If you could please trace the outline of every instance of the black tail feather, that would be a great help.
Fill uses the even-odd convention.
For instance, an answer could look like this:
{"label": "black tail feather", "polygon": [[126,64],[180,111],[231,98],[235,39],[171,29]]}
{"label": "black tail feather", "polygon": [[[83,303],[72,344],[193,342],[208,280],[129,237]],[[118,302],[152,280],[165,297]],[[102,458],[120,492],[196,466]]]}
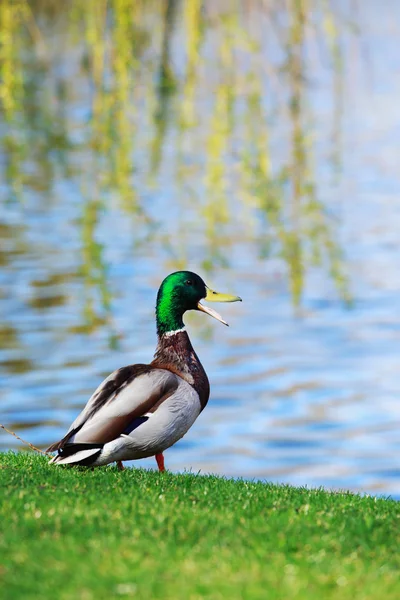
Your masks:
{"label": "black tail feather", "polygon": [[101,453],[101,449],[99,449],[99,451],[86,458],[76,462],[75,464],[79,466],[92,466]]}
{"label": "black tail feather", "polygon": [[[58,455],[63,458],[73,455],[82,450],[99,449],[99,454],[105,445],[101,443],[81,443],[74,443],[66,444],[61,448],[58,449]],[[98,456],[98,454],[89,457],[91,460],[94,456]]]}

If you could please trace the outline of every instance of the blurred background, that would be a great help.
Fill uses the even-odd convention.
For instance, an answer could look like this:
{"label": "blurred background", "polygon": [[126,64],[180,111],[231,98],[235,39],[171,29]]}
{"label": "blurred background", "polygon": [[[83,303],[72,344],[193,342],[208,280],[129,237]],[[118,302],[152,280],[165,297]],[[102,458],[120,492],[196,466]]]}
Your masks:
{"label": "blurred background", "polygon": [[[399,172],[400,4],[394,0],[354,2],[350,0],[64,0],[1,0],[0,17],[0,421],[41,448],[60,438],[103,377],[122,365],[150,361],[156,344],[154,309],[157,288],[167,273],[184,267],[196,271],[215,289],[241,295],[244,303],[220,306],[230,329],[198,313],[186,317],[192,340],[213,386],[209,404],[187,436],[165,454],[167,467],[310,486],[324,486],[400,497],[400,177]],[[0,430],[0,449],[22,448],[15,439]],[[150,458],[138,464],[155,468]]]}

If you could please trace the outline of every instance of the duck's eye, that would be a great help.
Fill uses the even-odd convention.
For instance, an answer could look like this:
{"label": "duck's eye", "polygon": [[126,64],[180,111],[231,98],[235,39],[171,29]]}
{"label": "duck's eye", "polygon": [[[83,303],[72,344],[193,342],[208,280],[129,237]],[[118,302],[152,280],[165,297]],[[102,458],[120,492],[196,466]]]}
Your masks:
{"label": "duck's eye", "polygon": [[193,281],[189,279],[188,281],[187,279],[185,283],[188,285],[192,285],[193,283]]}

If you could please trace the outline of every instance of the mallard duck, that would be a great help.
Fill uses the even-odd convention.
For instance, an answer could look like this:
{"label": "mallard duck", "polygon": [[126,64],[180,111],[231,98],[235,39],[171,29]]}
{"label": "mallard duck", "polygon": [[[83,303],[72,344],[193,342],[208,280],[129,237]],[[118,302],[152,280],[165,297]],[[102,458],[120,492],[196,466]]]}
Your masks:
{"label": "mallard duck", "polygon": [[228,325],[217,312],[201,303],[202,299],[213,302],[233,302],[242,300],[237,296],[217,293],[209,288],[197,274],[187,271],[178,271],[166,277],[159,288],[156,305],[156,315],[158,342],[153,361],[149,364],[135,364],[118,369],[102,382],[62,439],[48,448],[47,452],[58,451],[49,463],[63,465],[70,464],[92,467],[102,466],[116,461],[118,468],[124,469],[122,461],[155,456],[160,472],[165,470],[163,452],[184,436],[207,404],[210,390],[208,378],[193,348],[183,322],[183,314],[189,310],[201,311],[215,318],[223,324]]}

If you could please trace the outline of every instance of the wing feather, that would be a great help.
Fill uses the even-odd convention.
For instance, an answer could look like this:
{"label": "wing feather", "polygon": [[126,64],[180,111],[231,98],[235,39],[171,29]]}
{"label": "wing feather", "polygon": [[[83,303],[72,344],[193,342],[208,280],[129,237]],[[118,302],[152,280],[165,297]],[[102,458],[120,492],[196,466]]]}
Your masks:
{"label": "wing feather", "polygon": [[179,384],[178,377],[174,374],[166,370],[152,367],[148,365],[135,365],[117,370],[104,380],[91,397],[83,410],[71,426],[67,434],[63,439],[49,447],[48,451],[53,451],[61,448],[67,443],[106,443],[116,438],[127,429],[133,421],[151,410],[175,391]]}

